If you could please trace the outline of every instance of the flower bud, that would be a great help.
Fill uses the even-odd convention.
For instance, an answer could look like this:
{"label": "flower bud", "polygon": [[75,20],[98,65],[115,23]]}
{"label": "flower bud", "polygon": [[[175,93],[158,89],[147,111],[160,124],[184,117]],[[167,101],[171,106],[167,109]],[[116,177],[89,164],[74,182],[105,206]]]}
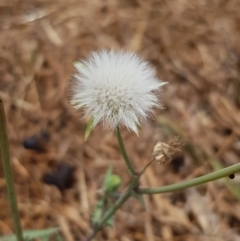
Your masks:
{"label": "flower bud", "polygon": [[116,191],[121,184],[121,178],[117,175],[113,174],[108,178],[108,182],[106,184],[106,188],[105,186],[106,190],[105,191],[109,193],[114,192]]}

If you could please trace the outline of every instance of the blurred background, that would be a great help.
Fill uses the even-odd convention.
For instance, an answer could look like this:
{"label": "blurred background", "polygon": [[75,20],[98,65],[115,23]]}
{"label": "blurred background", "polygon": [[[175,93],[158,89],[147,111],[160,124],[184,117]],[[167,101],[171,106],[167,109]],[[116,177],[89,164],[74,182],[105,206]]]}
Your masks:
{"label": "blurred background", "polygon": [[[120,154],[114,133],[110,133],[100,126],[94,129],[87,142],[83,143],[87,120],[81,120],[82,113],[73,111],[69,103],[69,85],[74,69],[73,62],[85,58],[93,51],[107,48],[131,50],[139,54],[156,68],[159,78],[170,83],[162,90],[162,99],[165,109],[157,112],[155,118],[148,123],[143,125],[138,137],[133,133],[123,129],[123,135],[129,155],[137,169],[141,169],[151,158],[154,145],[159,141],[169,143],[177,136],[183,145],[182,152],[175,156],[170,164],[164,165],[154,163],[147,170],[141,181],[141,187],[154,187],[164,185],[199,176],[240,161],[240,16],[239,12],[240,4],[239,0],[200,0],[196,1],[178,0],[70,0],[66,1],[26,0],[1,1],[0,6],[0,94],[4,101],[7,117],[11,154],[22,225],[24,229],[40,229],[58,226],[65,241],[83,240],[91,230],[90,217],[97,200],[97,194],[109,164],[113,164],[113,171],[122,177],[122,192],[130,181],[125,164]],[[117,212],[113,227],[104,229],[95,240],[138,241],[240,241],[240,175],[236,174],[232,181],[228,178],[172,194],[146,196],[147,213],[136,200],[131,199]],[[0,168],[0,234],[10,234],[13,228],[7,203],[5,184],[1,163]]]}

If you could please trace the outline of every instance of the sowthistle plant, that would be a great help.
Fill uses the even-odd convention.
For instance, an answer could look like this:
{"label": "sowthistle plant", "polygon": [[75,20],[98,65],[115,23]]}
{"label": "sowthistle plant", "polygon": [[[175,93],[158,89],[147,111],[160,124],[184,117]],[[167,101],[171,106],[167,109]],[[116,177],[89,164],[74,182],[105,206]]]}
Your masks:
{"label": "sowthistle plant", "polygon": [[[86,129],[85,136],[85,141],[95,126],[101,122],[107,128],[116,132],[119,148],[130,174],[131,181],[124,193],[120,194],[116,191],[121,183],[120,177],[113,174],[110,167],[106,174],[101,195],[98,201],[92,217],[93,231],[86,240],[89,241],[93,239],[97,233],[105,227],[112,224],[114,213],[131,197],[135,197],[145,209],[145,206],[142,194],[157,194],[177,191],[228,176],[240,171],[240,163],[231,166],[193,179],[162,187],[148,188],[141,188],[139,181],[141,176],[145,171],[147,167],[155,161],[163,163],[167,163],[171,160],[172,156],[181,147],[177,139],[170,144],[162,143],[157,143],[153,151],[153,159],[144,167],[140,170],[136,170],[127,154],[121,134],[120,126],[124,126],[138,135],[138,129],[142,122],[145,121],[154,114],[154,109],[162,107],[159,98],[159,94],[166,83],[156,78],[156,70],[147,62],[142,60],[138,55],[128,52],[121,51],[117,52],[112,50],[108,51],[104,50],[93,54],[85,61],[74,63],[77,71],[73,77],[73,81],[71,86],[73,94],[72,93],[71,104],[77,109],[82,108],[85,112],[85,116],[91,117]],[[10,168],[9,170],[10,161],[8,153],[8,148],[6,136],[6,127],[4,124],[4,115],[2,106],[0,106],[0,143],[2,159],[6,166],[5,173],[7,184],[7,188],[10,193],[14,192],[12,175],[9,177]],[[19,241],[22,241],[21,228],[17,211],[16,199],[11,195],[9,195],[16,232]]]}
{"label": "sowthistle plant", "polygon": [[[144,167],[140,171],[135,169],[127,154],[121,134],[120,127],[122,125],[133,131],[138,135],[138,128],[143,120],[147,120],[150,116],[154,114],[154,108],[158,108],[162,106],[158,96],[163,86],[167,83],[157,79],[155,69],[150,66],[148,62],[144,61],[136,54],[122,51],[116,52],[112,50],[108,51],[103,50],[97,53],[93,52],[86,61],[76,63],[77,72],[74,76],[72,87],[73,93],[71,103],[76,109],[83,108],[86,116],[91,116],[85,135],[86,140],[95,125],[102,121],[104,126],[111,130],[115,130],[121,153],[130,173],[131,178],[131,182],[129,186],[126,190],[111,207],[104,207],[104,201],[99,202],[103,205],[96,207],[97,213],[104,210],[98,217],[98,221],[94,216],[93,232],[87,240],[91,240],[96,234],[100,230],[110,223],[109,220],[121,206],[125,202],[131,197],[136,198],[145,207],[142,194],[153,194],[176,191],[193,186],[205,183],[231,174],[240,171],[240,164],[235,165],[201,177],[171,185],[157,188],[140,188],[139,179],[149,165],[155,160],[161,163],[169,163],[175,152],[179,151],[180,143],[176,140],[169,144],[158,142],[154,148],[153,153],[153,159]],[[113,186],[118,188],[119,182]],[[106,176],[105,182],[111,175]],[[105,183],[104,188],[108,188]],[[110,193],[104,193],[108,196]],[[109,185],[111,188],[111,181]]]}

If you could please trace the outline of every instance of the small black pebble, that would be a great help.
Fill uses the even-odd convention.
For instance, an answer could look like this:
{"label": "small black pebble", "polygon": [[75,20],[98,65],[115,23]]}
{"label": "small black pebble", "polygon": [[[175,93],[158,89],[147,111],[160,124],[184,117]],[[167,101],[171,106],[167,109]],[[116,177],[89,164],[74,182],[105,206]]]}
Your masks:
{"label": "small black pebble", "polygon": [[44,183],[50,185],[54,185],[60,189],[60,191],[62,191],[66,189],[71,188],[74,183],[73,170],[74,169],[68,166],[68,165],[64,163],[60,163],[57,168],[56,172],[49,174],[45,174],[42,179]]}
{"label": "small black pebble", "polygon": [[49,141],[50,137],[49,133],[44,131],[40,131],[40,132],[28,138],[23,141],[23,145],[25,148],[30,150],[41,151],[41,152],[46,151],[47,143]]}
{"label": "small black pebble", "polygon": [[234,179],[235,178],[235,174],[230,174],[229,177],[230,179]]}

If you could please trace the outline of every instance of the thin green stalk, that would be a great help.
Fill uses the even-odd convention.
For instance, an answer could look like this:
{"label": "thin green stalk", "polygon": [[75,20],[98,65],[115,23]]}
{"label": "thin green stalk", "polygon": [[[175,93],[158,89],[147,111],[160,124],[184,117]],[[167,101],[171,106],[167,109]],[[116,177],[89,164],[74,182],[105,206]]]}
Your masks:
{"label": "thin green stalk", "polygon": [[118,125],[116,128],[116,133],[119,145],[120,150],[123,157],[132,175],[137,175],[137,173],[132,165],[131,161],[130,161],[126,152],[124,144],[122,138],[121,133]]}
{"label": "thin green stalk", "polygon": [[138,186],[139,182],[139,177],[134,177],[129,187],[120,197],[114,204],[104,215],[98,226],[100,226],[100,227],[107,222],[108,219],[116,212],[131,195],[132,191],[133,190]]}
{"label": "thin green stalk", "polygon": [[[240,190],[238,184],[237,184],[231,180],[231,179],[227,177],[224,181],[225,181],[226,185],[231,192],[233,193],[238,200],[239,202],[240,200]],[[211,157],[210,163],[212,167],[216,170],[220,170],[224,168],[223,167],[218,160],[213,157],[212,159]]]}
{"label": "thin green stalk", "polygon": [[131,195],[131,189],[129,189],[124,193],[120,196],[120,197],[114,204],[104,215],[99,225],[100,227],[105,224],[108,220],[108,219],[112,217],[117,210],[124,204],[122,203],[125,203]]}
{"label": "thin green stalk", "polygon": [[219,179],[230,175],[231,174],[235,173],[240,172],[240,163],[233,165],[228,167],[211,173],[200,177],[185,181],[174,184],[156,188],[145,188],[139,189],[138,193],[141,194],[155,194],[172,192],[177,191],[195,186],[202,184]]}
{"label": "thin green stalk", "polygon": [[103,217],[100,221],[96,226],[92,233],[87,239],[86,241],[88,241],[92,240],[99,231],[103,228],[105,224],[115,213],[131,196],[132,194],[132,190],[138,186],[139,179],[138,177],[134,177],[129,187],[119,198],[109,210],[105,213]]}
{"label": "thin green stalk", "polygon": [[131,189],[129,189],[124,193],[120,196],[120,197],[115,203],[104,215],[101,221],[97,224],[92,233],[86,240],[87,241],[88,241],[92,240],[95,236],[104,226],[104,225],[114,214],[128,199],[131,195]]}
{"label": "thin green stalk", "polygon": [[103,228],[106,223],[115,213],[131,196],[132,195],[132,191],[139,185],[139,180],[140,174],[139,176],[133,167],[131,162],[126,152],[119,127],[117,125],[116,132],[116,133],[119,145],[120,151],[132,175],[132,181],[128,188],[119,198],[109,210],[105,212],[102,218],[96,225],[92,233],[86,240],[87,241],[88,241],[92,240],[99,231]]}
{"label": "thin green stalk", "polygon": [[20,220],[17,203],[15,191],[14,186],[14,180],[11,168],[9,149],[8,138],[7,133],[6,118],[3,103],[1,97],[0,99],[0,143],[1,155],[3,163],[5,177],[6,181],[8,197],[9,203],[11,208],[12,216],[14,224],[16,236],[18,241],[23,241],[23,238],[21,225]]}

